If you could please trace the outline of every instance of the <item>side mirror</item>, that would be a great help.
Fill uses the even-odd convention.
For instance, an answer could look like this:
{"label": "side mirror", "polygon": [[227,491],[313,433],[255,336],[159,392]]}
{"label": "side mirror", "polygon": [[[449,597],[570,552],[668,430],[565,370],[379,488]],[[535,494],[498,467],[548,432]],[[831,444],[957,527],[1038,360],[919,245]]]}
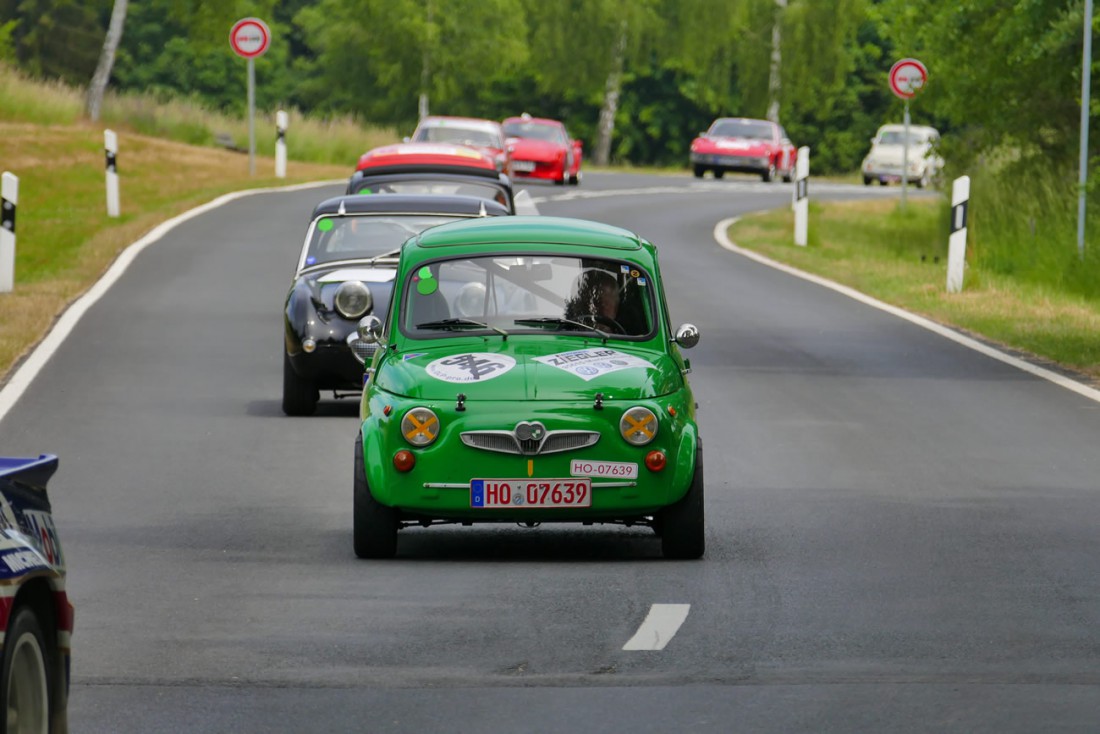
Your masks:
{"label": "side mirror", "polygon": [[406,143],[412,142],[411,141],[411,137],[409,136],[404,136],[403,138],[403,142]]}
{"label": "side mirror", "polygon": [[700,337],[699,329],[695,325],[688,323],[684,323],[677,329],[674,341],[683,348],[688,349],[692,348],[698,344]]}
{"label": "side mirror", "polygon": [[376,316],[372,314],[367,316],[360,320],[357,329],[358,336],[364,343],[375,344],[380,340],[383,327],[381,320]]}

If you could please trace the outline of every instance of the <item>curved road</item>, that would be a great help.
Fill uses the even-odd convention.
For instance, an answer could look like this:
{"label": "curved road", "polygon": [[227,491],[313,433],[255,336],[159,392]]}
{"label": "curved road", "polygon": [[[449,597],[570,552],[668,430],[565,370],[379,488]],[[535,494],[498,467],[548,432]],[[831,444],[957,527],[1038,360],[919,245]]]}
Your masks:
{"label": "curved road", "polygon": [[[578,216],[630,227],[658,244],[674,323],[695,322],[703,340],[690,355],[707,462],[708,553],[701,562],[664,562],[648,529],[475,527],[403,531],[395,561],[359,562],[350,551],[351,453],[357,403],[323,400],[318,417],[292,420],[281,415],[281,305],[311,206],[341,186],[247,196],[181,224],[146,250],[83,318],[0,423],[3,455],[59,454],[62,468],[50,483],[75,609],[71,732],[791,732],[1024,732],[1095,728],[1100,691],[1100,404],[961,346],[906,321],[718,247],[711,232],[719,219],[788,203],[790,188],[754,181],[590,174],[579,188],[529,186],[543,214]],[[894,195],[891,190],[818,184],[813,196]]]}

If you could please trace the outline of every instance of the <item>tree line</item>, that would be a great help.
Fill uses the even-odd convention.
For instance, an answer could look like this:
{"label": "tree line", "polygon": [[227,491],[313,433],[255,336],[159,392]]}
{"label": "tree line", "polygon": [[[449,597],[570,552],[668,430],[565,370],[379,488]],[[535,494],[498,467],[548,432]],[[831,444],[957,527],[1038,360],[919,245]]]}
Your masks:
{"label": "tree line", "polygon": [[854,171],[878,125],[901,120],[903,103],[888,90],[887,73],[895,59],[916,56],[929,67],[929,85],[910,105],[914,123],[935,125],[944,135],[946,155],[954,173],[979,160],[1043,161],[1075,175],[1080,108],[1084,0],[543,0],[129,0],[0,0],[0,60],[36,76],[88,87],[101,64],[113,14],[121,32],[106,84],[112,89],[192,98],[221,111],[244,112],[245,65],[228,47],[231,23],[247,15],[261,18],[272,28],[272,47],[256,61],[258,107],[291,106],[313,116],[351,115],[365,122],[410,130],[422,112],[496,118],[523,112],[564,120],[594,158],[639,165],[686,165],[690,140],[717,116],[773,117],[783,124],[796,145],[810,145],[817,173]]}

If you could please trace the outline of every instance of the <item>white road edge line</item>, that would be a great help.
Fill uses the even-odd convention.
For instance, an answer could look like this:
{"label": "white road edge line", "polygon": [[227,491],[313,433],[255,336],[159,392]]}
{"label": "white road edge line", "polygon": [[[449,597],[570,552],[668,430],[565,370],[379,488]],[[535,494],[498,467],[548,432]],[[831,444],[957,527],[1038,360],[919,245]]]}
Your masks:
{"label": "white road edge line", "polygon": [[289,186],[252,189],[229,193],[163,222],[124,250],[99,280],[62,313],[58,321],[0,391],[0,421],[7,414],[86,312],[97,302],[122,275],[141,252],[176,227],[188,220],[235,200],[256,194],[272,192],[290,192],[340,183],[345,180],[331,180]]}
{"label": "white road edge line", "polygon": [[690,604],[652,604],[647,616],[633,637],[623,646],[622,650],[662,650],[674,636],[687,617],[690,609]]}
{"label": "white road edge line", "polygon": [[830,289],[863,303],[903,319],[980,353],[1063,387],[1096,402],[1100,402],[1100,390],[1003,352],[932,321],[883,302],[830,280],[800,270],[738,246],[728,238],[727,229],[742,217],[731,217],[718,222],[713,229],[714,240],[726,250],[746,257],[765,265]]}

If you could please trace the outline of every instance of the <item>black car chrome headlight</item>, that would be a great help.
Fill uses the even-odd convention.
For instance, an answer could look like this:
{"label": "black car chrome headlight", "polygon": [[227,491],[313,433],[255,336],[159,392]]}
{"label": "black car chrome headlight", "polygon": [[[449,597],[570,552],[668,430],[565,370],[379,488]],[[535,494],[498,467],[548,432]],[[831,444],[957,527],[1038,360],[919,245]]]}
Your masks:
{"label": "black car chrome headlight", "polygon": [[348,281],[343,283],[337,288],[334,299],[335,309],[344,317],[350,319],[357,319],[364,315],[372,306],[372,297],[370,291],[362,281]]}
{"label": "black car chrome headlight", "polygon": [[622,436],[629,444],[636,446],[643,446],[653,441],[657,434],[658,428],[658,422],[654,413],[646,407],[636,406],[625,411],[620,420],[619,428]]}

